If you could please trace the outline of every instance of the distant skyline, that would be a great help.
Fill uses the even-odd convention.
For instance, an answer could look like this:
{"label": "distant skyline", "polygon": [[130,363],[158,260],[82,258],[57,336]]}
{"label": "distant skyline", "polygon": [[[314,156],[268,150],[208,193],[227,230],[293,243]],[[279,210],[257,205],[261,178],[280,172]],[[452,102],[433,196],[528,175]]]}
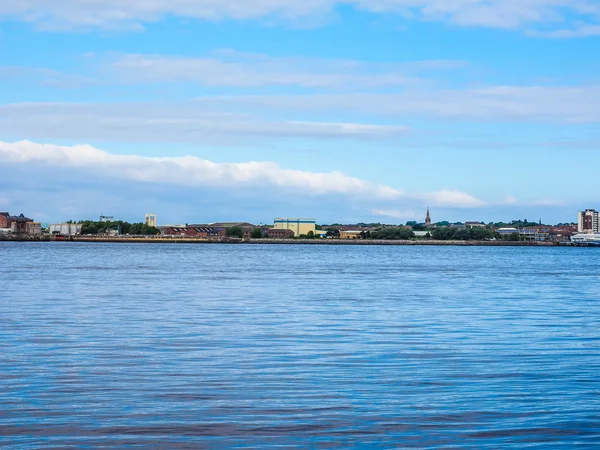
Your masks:
{"label": "distant skyline", "polygon": [[234,221],[266,222],[276,217],[315,217],[319,223],[424,221],[428,205],[434,222],[537,220],[549,223],[576,222],[578,210],[600,207],[600,5],[597,1],[429,0],[260,0],[252,1],[177,0],[84,2],[79,0],[4,0],[0,6],[0,209],[46,222],[97,218],[102,213],[138,223],[149,212],[158,214],[159,223]]}

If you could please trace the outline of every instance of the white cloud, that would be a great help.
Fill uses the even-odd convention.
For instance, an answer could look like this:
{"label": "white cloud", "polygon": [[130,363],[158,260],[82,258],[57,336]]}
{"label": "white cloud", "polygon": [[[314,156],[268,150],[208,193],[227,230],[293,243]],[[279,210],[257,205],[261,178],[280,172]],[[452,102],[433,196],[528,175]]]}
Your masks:
{"label": "white cloud", "polygon": [[141,182],[163,183],[187,186],[245,187],[264,186],[272,186],[287,190],[295,190],[302,189],[303,193],[319,195],[328,194],[337,194],[391,201],[402,196],[402,192],[388,186],[374,184],[339,172],[321,173],[284,169],[272,162],[218,163],[190,156],[153,158],[130,155],[118,155],[108,153],[88,145],[68,146],[35,143],[28,141],[9,143],[0,141],[0,162],[7,164],[28,164],[41,163],[49,166],[88,171],[108,176]]}
{"label": "white cloud", "polygon": [[155,22],[168,17],[191,18],[206,20],[264,20],[270,22],[275,19],[291,22],[302,20],[321,20],[332,14],[338,6],[348,6],[371,13],[382,14],[397,14],[407,19],[448,22],[461,26],[476,26],[513,29],[539,25],[550,25],[558,23],[583,22],[584,26],[597,26],[600,15],[600,5],[594,0],[374,0],[187,0],[72,0],[4,0],[0,5],[0,16],[36,23],[42,28],[57,29],[89,29],[102,28],[141,29],[143,23]]}

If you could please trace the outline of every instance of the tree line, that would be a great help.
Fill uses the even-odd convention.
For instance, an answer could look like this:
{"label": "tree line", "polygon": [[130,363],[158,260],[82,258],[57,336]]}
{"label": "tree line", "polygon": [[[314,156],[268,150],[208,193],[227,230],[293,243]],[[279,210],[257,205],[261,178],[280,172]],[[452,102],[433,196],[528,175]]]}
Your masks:
{"label": "tree line", "polygon": [[98,221],[85,220],[78,223],[82,225],[81,233],[85,235],[90,235],[107,234],[108,232],[113,230],[122,235],[156,235],[160,234],[160,230],[158,228],[150,226],[144,223],[132,223],[121,221],[102,222]]}

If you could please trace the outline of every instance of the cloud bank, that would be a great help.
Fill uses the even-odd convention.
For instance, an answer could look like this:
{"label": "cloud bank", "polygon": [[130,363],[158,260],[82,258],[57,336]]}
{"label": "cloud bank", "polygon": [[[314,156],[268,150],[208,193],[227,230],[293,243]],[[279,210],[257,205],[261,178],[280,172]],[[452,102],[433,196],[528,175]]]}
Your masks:
{"label": "cloud bank", "polygon": [[35,143],[28,141],[9,143],[0,141],[0,161],[10,164],[21,164],[40,163],[52,166],[88,171],[141,182],[163,183],[192,186],[242,187],[247,186],[270,186],[288,190],[302,189],[306,193],[319,195],[332,194],[355,195],[361,197],[370,197],[381,200],[394,200],[401,196],[402,192],[388,186],[373,184],[357,178],[345,175],[339,172],[321,173],[284,169],[271,162],[218,163],[190,156],[153,158],[134,155],[121,155],[111,154],[88,145],[68,146]]}
{"label": "cloud bank", "polygon": [[88,145],[64,146],[21,141],[12,143],[0,141],[0,163],[7,165],[40,165],[44,167],[69,169],[77,172],[82,171],[106,177],[125,179],[130,181],[196,187],[214,187],[226,189],[265,188],[275,187],[282,192],[301,192],[307,195],[341,195],[353,200],[393,205],[402,202],[424,203],[442,207],[471,208],[486,205],[483,201],[469,194],[453,190],[443,190],[427,193],[407,193],[392,187],[367,181],[338,172],[323,173],[285,169],[272,162],[219,163],[191,156],[179,157],[148,157],[112,154]]}

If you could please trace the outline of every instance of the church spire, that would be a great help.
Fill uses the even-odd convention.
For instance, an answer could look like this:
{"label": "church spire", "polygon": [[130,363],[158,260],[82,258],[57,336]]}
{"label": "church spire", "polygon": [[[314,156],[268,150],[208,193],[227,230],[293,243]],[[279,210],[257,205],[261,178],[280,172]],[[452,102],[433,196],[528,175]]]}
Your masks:
{"label": "church spire", "polygon": [[429,207],[428,206],[426,215],[425,224],[426,226],[430,226],[432,222],[431,219]]}

